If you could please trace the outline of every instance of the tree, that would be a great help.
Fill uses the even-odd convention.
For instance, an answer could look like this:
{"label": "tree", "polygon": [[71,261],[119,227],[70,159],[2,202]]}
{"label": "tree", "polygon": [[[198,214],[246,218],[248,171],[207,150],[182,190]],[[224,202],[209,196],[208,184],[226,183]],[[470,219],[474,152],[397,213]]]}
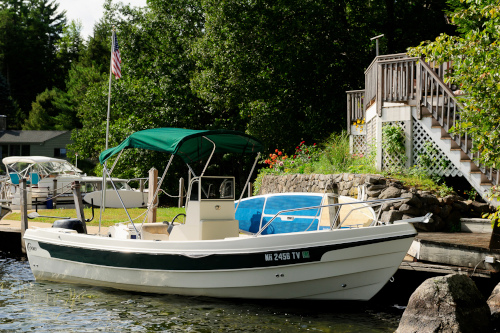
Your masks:
{"label": "tree", "polygon": [[456,1],[451,2],[457,7],[450,15],[452,21],[456,26],[461,35],[453,36],[442,34],[432,42],[424,42],[418,47],[408,50],[414,55],[424,55],[427,61],[436,61],[440,63],[449,61],[453,63],[452,71],[447,72],[445,81],[456,85],[467,94],[458,97],[463,106],[460,116],[459,125],[452,129],[457,133],[472,135],[474,142],[473,151],[480,152],[480,161],[488,166],[496,168],[500,167],[500,51],[499,47],[500,31],[500,5],[498,1],[486,0],[465,0],[460,3]]}
{"label": "tree", "polygon": [[58,89],[47,90],[47,89],[42,93],[36,96],[36,101],[32,103],[32,109],[29,114],[28,118],[23,126],[23,130],[70,130],[74,128],[73,123],[75,122],[69,101],[66,93]]}
{"label": "tree", "polygon": [[56,53],[56,46],[65,24],[65,12],[58,13],[58,5],[55,1],[43,0],[4,0],[0,6],[0,34],[2,41],[0,45],[1,65],[0,71],[9,82],[13,99],[18,102],[23,113],[22,117],[17,118],[19,128],[31,107],[31,103],[38,93],[42,92],[48,87],[55,86],[59,88],[64,88],[64,73],[57,60]]}
{"label": "tree", "polygon": [[[10,89],[7,80],[0,73],[0,115],[6,115],[8,120],[14,119],[18,116],[19,108],[16,103],[12,98],[10,93]],[[6,124],[9,125],[9,123]]]}

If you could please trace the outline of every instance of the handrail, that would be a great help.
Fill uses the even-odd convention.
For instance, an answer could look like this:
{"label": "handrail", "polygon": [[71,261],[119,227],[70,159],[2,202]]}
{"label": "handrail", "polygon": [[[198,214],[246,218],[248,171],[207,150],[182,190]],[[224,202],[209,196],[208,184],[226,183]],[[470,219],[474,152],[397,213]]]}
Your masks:
{"label": "handrail", "polygon": [[474,137],[467,133],[463,135],[451,133],[451,128],[455,126],[459,125],[460,113],[460,109],[465,108],[458,100],[453,92],[438,74],[426,62],[421,59],[419,62],[419,67],[421,71],[419,86],[420,102],[417,109],[417,116],[420,120],[422,116],[421,107],[426,106],[430,111],[433,117],[453,139],[460,148],[477,166],[487,179],[497,186],[500,181],[500,171],[492,168],[487,168],[478,161],[480,153],[474,154],[472,151],[475,145]]}
{"label": "handrail", "polygon": [[[362,204],[372,204],[376,207],[375,203],[380,204],[387,202],[393,201],[397,202],[398,201],[406,200],[409,198],[389,198],[387,199],[380,199],[365,201],[356,201],[343,203],[339,203],[323,205],[314,206],[297,208],[284,210],[280,211],[273,216],[258,232],[254,234],[254,237],[261,235],[264,230],[280,215],[284,213],[298,211],[323,208],[326,207],[331,207],[347,205]],[[365,206],[362,208],[373,207],[371,206]]]}
{"label": "handrail", "polygon": [[426,70],[441,87],[457,104],[460,108],[463,108],[463,106],[456,98],[453,92],[448,86],[432,69],[426,62],[421,59],[420,58],[419,64],[420,62],[421,66],[425,68]]}

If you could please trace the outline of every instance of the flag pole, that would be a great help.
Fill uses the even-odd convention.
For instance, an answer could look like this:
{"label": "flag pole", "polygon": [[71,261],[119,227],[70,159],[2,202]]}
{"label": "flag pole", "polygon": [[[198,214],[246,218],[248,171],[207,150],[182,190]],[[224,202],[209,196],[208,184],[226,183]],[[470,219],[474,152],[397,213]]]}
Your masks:
{"label": "flag pole", "polygon": [[[115,27],[113,27],[111,41],[112,39],[110,54],[110,64],[109,79],[108,98],[107,115],[106,128],[105,147],[106,151],[108,149],[110,114],[111,87],[112,86],[113,58],[114,47],[115,35]],[[102,196],[99,223],[99,234],[101,230],[102,213],[105,209],[105,204],[106,182],[106,174],[103,169],[102,190]]]}
{"label": "flag pole", "polygon": [[110,62],[109,82],[108,97],[107,116],[106,131],[106,135],[105,148],[107,151],[108,147],[109,128],[110,118],[110,107],[111,91],[112,79],[113,55],[114,49],[115,33],[115,29],[113,26],[112,35],[111,51]]}

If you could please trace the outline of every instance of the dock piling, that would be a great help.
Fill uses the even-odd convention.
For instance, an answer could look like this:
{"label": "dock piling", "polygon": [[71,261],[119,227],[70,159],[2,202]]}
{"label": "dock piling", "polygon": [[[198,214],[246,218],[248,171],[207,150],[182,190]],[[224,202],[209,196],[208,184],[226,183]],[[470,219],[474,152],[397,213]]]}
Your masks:
{"label": "dock piling", "polygon": [[149,209],[148,218],[148,222],[151,223],[156,222],[157,216],[157,209],[158,197],[155,198],[155,194],[157,189],[158,183],[158,170],[154,167],[149,170],[148,194],[148,206],[152,205],[150,211]]}
{"label": "dock piling", "polygon": [[20,199],[21,221],[21,252],[26,255],[26,248],[23,236],[25,232],[28,227],[28,221],[27,204],[28,206],[27,197],[27,191],[26,180],[24,177],[20,182]]}

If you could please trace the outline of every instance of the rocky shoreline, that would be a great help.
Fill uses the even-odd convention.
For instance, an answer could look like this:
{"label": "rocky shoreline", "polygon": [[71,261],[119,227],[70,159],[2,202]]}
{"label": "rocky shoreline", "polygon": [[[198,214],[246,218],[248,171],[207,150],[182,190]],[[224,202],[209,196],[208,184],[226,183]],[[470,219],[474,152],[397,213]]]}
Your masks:
{"label": "rocky shoreline", "polygon": [[290,192],[302,192],[335,193],[346,196],[357,197],[361,194],[368,200],[394,198],[400,197],[409,199],[402,202],[383,204],[382,209],[381,221],[388,222],[425,215],[429,213],[434,214],[429,224],[415,224],[417,230],[435,232],[439,231],[460,230],[460,219],[465,217],[470,218],[479,218],[485,213],[494,211],[487,203],[477,201],[467,200],[458,195],[447,195],[443,197],[429,191],[424,191],[411,187],[405,187],[400,181],[391,179],[380,175],[343,173],[326,175],[314,174],[293,174],[280,176],[268,175],[263,177],[259,194]]}

